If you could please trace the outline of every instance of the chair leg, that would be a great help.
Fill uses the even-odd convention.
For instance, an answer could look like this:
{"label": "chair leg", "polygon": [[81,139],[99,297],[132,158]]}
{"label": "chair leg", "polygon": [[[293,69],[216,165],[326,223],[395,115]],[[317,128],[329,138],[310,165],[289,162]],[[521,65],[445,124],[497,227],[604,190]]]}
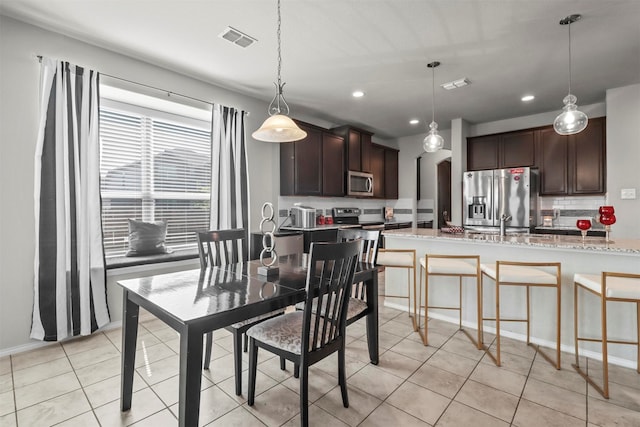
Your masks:
{"label": "chair leg", "polygon": [[602,328],[602,334],[603,374],[603,394],[606,399],[609,399],[609,392],[608,369],[608,353],[607,314],[607,310],[606,299],[605,295],[601,295]]}
{"label": "chair leg", "polygon": [[235,382],[235,392],[237,396],[241,396],[242,391],[242,335],[246,336],[245,334],[241,334],[238,330],[234,330],[233,334],[234,358]]}
{"label": "chair leg", "polygon": [[461,276],[459,276],[459,328],[461,331],[462,327],[462,281],[463,277]]}
{"label": "chair leg", "polygon": [[640,373],[640,302],[636,302],[637,308],[636,312],[637,311],[636,315],[637,317],[637,348],[637,372]]}
{"label": "chair leg", "polygon": [[299,378],[300,369],[300,365],[298,363],[294,363],[294,378]]}
{"label": "chair leg", "polygon": [[574,336],[575,358],[575,366],[579,367],[579,346],[578,323],[579,319],[578,312],[578,285],[574,283]]}
{"label": "chair leg", "polygon": [[530,288],[527,284],[526,289],[526,330],[527,338],[526,343],[530,345]]}
{"label": "chair leg", "polygon": [[557,315],[556,338],[556,369],[561,370],[561,344],[560,340],[561,326],[561,285],[559,284],[557,288]]}
{"label": "chair leg", "polygon": [[252,338],[249,343],[249,367],[248,390],[248,405],[253,407],[255,396],[256,377],[257,371],[257,360],[258,348],[256,344],[254,339]]}
{"label": "chair leg", "polygon": [[286,359],[284,357],[280,357],[280,369],[282,370],[286,370]]}
{"label": "chair leg", "polygon": [[299,375],[300,383],[300,404],[301,426],[305,427],[309,425],[308,420],[308,412],[309,414],[308,405],[308,368],[307,364],[303,362],[301,368],[300,377]]}
{"label": "chair leg", "polygon": [[205,350],[204,363],[203,368],[207,370],[209,369],[212,350],[213,338],[213,332],[210,332],[206,334],[206,339]]}
{"label": "chair leg", "polygon": [[476,276],[477,308],[477,328],[478,326],[477,335],[477,348],[482,351],[483,347],[483,337],[482,335],[483,325],[482,316],[483,318],[482,307],[482,289],[479,278]]}
{"label": "chair leg", "polygon": [[500,294],[499,289],[499,283],[497,278],[495,283],[496,289],[496,346],[497,349],[496,354],[496,365],[501,367],[500,336],[500,303],[499,298]]}
{"label": "chair leg", "polygon": [[243,334],[243,351],[246,353],[248,350],[248,337],[245,332],[245,334]]}
{"label": "chair leg", "polygon": [[429,304],[428,306],[429,294],[429,277],[427,268],[424,269],[425,284],[424,307],[425,305],[424,321],[425,319],[424,328],[424,337],[423,342],[425,346],[428,345],[428,310]]}
{"label": "chair leg", "polygon": [[347,409],[349,406],[348,394],[346,380],[345,354],[345,347],[338,351],[339,385],[340,383],[343,405]]}

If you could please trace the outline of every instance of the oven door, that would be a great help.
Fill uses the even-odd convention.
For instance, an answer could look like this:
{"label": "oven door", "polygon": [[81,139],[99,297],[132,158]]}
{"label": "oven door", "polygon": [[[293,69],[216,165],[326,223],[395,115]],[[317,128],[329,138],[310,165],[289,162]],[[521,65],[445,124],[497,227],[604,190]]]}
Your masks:
{"label": "oven door", "polygon": [[367,173],[352,171],[348,171],[348,178],[347,182],[348,186],[348,192],[347,192],[349,196],[372,197],[373,195],[373,176],[371,173]]}

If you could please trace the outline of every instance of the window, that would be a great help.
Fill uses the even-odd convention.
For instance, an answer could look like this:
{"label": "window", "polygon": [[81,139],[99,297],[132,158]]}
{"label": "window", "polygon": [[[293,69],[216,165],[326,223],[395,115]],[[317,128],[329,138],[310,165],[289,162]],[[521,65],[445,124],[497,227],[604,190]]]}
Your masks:
{"label": "window", "polygon": [[150,221],[163,220],[167,222],[167,232],[166,245],[173,249],[183,249],[196,248],[195,231],[208,229],[210,214],[211,135],[210,112],[200,110],[194,114],[191,107],[182,108],[174,103],[140,95],[131,100],[131,92],[124,97],[122,91],[107,87],[101,87],[100,125],[101,151],[100,169],[101,175],[103,238],[106,257],[123,256],[128,249],[128,218]]}

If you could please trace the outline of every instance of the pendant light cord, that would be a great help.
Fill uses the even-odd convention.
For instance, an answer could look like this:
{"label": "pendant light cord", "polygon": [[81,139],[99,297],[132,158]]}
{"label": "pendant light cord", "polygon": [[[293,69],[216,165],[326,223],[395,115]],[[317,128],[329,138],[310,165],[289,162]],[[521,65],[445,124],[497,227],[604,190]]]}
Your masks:
{"label": "pendant light cord", "polygon": [[571,73],[572,75],[571,66],[572,61],[571,54],[571,23],[569,23],[568,26],[569,46],[568,45],[569,65],[569,94],[571,94]]}
{"label": "pendant light cord", "polygon": [[435,67],[436,66],[432,67],[432,123],[435,122]]}
{"label": "pendant light cord", "polygon": [[277,46],[278,44],[277,53],[277,72],[278,86],[281,87],[281,64],[282,60],[281,55],[281,17],[280,0],[278,0],[277,7]]}

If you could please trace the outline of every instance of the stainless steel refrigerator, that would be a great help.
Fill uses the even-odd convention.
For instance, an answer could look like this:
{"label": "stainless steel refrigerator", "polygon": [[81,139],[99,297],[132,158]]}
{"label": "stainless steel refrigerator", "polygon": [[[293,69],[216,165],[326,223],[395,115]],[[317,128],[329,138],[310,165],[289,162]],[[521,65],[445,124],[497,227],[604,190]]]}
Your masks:
{"label": "stainless steel refrigerator", "polygon": [[479,171],[469,171],[463,173],[463,223],[466,228],[490,231],[498,231],[500,226],[500,219],[505,217],[505,226],[508,231],[528,231],[535,227],[538,203],[538,170],[527,167],[514,168]]}

